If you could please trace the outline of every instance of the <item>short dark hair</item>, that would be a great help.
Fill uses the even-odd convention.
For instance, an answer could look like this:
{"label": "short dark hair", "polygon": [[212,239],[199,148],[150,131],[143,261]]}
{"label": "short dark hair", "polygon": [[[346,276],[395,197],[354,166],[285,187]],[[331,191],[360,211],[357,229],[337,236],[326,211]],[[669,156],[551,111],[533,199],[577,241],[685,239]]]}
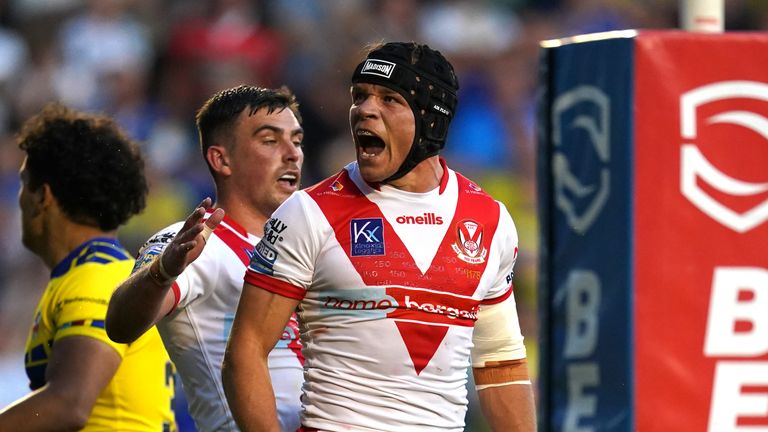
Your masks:
{"label": "short dark hair", "polygon": [[249,108],[249,115],[252,115],[262,108],[266,108],[268,113],[279,112],[287,108],[291,110],[301,124],[302,120],[299,110],[299,105],[295,96],[286,86],[276,89],[272,89],[246,85],[240,85],[217,93],[210,97],[197,112],[196,119],[202,154],[207,163],[206,153],[216,140],[216,136],[223,131],[228,132],[242,111]]}
{"label": "short dark hair", "polygon": [[141,212],[145,207],[148,188],[144,172],[144,162],[137,144],[128,138],[112,119],[106,116],[79,112],[57,103],[52,103],[45,106],[42,111],[25,122],[17,139],[19,148],[27,153],[26,166],[30,190],[36,190],[44,184],[48,184],[64,214],[75,222],[91,226],[97,226],[104,231],[110,231],[127,222],[130,217]]}

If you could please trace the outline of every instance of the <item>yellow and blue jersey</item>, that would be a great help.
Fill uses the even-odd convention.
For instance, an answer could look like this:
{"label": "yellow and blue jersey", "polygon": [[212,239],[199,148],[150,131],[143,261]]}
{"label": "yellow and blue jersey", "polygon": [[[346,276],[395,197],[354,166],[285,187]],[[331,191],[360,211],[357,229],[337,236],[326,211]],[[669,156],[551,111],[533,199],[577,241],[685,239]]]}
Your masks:
{"label": "yellow and blue jersey", "polygon": [[129,276],[135,261],[117,240],[109,238],[95,238],[79,246],[52,269],[50,281],[37,307],[34,323],[27,340],[25,362],[31,389],[35,390],[45,385],[45,371],[49,361],[53,345],[62,338],[75,335],[94,338],[114,348],[122,360],[113,378],[100,394],[84,430],[159,431],[172,431],[176,429],[171,403],[174,395],[173,368],[156,328],[152,328],[131,344],[118,344],[108,339],[104,324],[108,303],[112,293],[119,283]]}

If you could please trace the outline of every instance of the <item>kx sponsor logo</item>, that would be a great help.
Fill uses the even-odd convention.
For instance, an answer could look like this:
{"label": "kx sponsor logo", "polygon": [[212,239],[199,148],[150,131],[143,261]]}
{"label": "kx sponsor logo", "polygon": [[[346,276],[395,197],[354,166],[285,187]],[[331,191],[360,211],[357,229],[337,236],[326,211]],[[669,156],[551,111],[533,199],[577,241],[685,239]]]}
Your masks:
{"label": "kx sponsor logo", "polygon": [[380,218],[371,218],[369,219],[352,219],[350,226],[351,244],[351,256],[384,256],[384,233],[383,220]]}
{"label": "kx sponsor logo", "polygon": [[370,243],[375,242],[379,242],[380,240],[377,233],[380,229],[382,225],[376,226],[372,225],[373,221],[369,220],[362,224],[360,224],[353,222],[354,242],[359,242],[362,236],[364,241]]}

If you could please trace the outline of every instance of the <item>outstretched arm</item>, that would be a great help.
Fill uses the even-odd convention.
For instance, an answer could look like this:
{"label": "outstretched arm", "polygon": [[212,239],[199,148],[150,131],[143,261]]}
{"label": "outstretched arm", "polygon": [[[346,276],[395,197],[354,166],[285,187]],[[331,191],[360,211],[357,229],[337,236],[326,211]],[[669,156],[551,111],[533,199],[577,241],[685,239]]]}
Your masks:
{"label": "outstretched arm", "polygon": [[206,198],[188,217],[180,231],[151,264],[138,270],[127,279],[115,290],[110,301],[106,317],[106,328],[108,336],[115,342],[124,343],[133,342],[173,309],[175,300],[171,287],[176,277],[182,273],[187,266],[200,256],[210,234],[224,217],[224,209],[216,209],[207,220],[203,219],[206,212],[212,205],[211,198]]}
{"label": "outstretched arm", "polygon": [[280,432],[280,427],[277,415],[275,399],[268,369],[267,357],[282,335],[286,323],[297,306],[299,301],[268,292],[245,282],[233,324],[223,364],[222,374],[225,393],[231,410],[238,425],[242,431]]}

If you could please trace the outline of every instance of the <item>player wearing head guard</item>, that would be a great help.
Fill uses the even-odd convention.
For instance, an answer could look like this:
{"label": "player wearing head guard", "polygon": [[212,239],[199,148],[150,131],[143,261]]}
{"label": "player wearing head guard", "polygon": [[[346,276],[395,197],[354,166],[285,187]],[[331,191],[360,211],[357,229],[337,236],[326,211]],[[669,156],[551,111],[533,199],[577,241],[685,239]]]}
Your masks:
{"label": "player wearing head guard", "polygon": [[463,431],[466,408],[466,369],[472,365],[484,413],[495,431],[534,431],[535,413],[525,351],[514,302],[512,279],[518,240],[515,227],[507,209],[471,181],[451,169],[439,155],[457,102],[458,83],[451,65],[439,52],[415,43],[389,43],[373,48],[352,75],[350,125],[358,159],[335,175],[289,198],[272,216],[250,262],[223,369],[225,392],[239,426],[249,430],[277,430],[266,366],[267,354],[282,330],[271,323],[285,320],[298,305],[305,364],[302,423],[305,431]]}

